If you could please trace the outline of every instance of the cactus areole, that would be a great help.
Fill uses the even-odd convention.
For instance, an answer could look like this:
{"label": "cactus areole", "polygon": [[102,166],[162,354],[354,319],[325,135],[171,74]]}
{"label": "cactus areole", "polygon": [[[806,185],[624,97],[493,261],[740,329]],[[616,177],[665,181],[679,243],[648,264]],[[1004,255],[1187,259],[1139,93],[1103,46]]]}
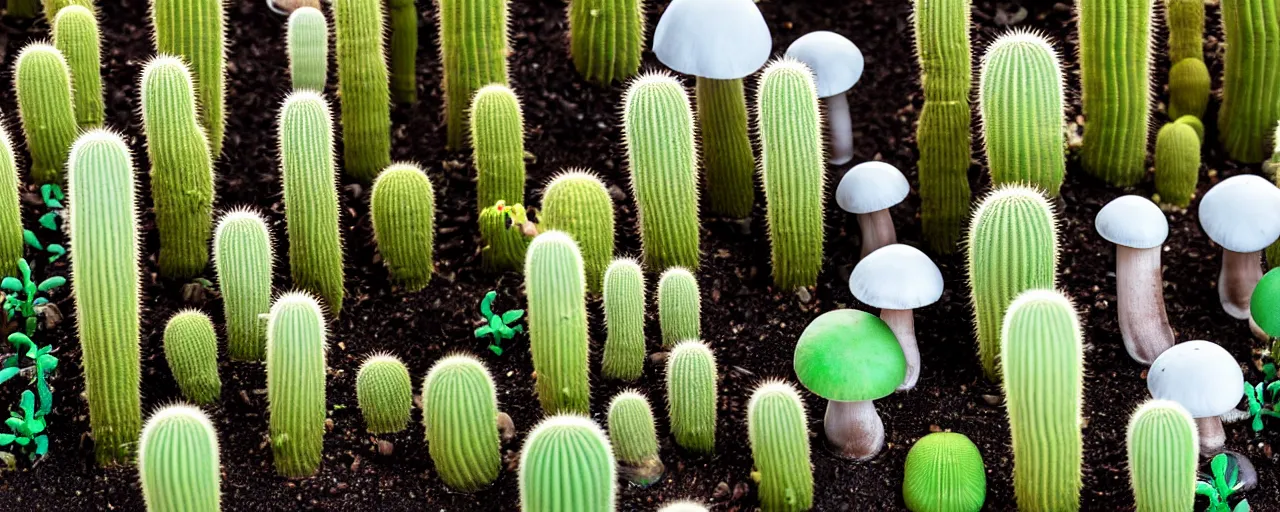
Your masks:
{"label": "cactus areole", "polygon": [[1199,208],[1200,223],[1206,234],[1223,249],[1223,261],[1218,280],[1219,297],[1224,310],[1232,317],[1243,320],[1249,318],[1249,301],[1256,285],[1262,276],[1261,252],[1280,237],[1280,190],[1267,180],[1255,175],[1238,175],[1224,180],[1209,190],[1201,200]]}
{"label": "cactus areole", "polygon": [[1141,196],[1129,195],[1113,200],[1100,210],[1095,220],[1095,226],[1100,236],[1116,245],[1116,274],[1119,323],[1126,350],[1135,361],[1147,365],[1176,342],[1164,306],[1161,264],[1161,250],[1168,233],[1168,223],[1162,211],[1151,201]]}
{"label": "cactus areole", "polygon": [[881,247],[897,243],[896,231],[888,209],[904,200],[910,192],[910,186],[904,175],[894,166],[884,162],[872,161],[860,164],[848,170],[841,179],[836,192],[836,198],[838,206],[847,212],[856,214],[861,232],[861,257],[864,258]]}
{"label": "cactus areole", "polygon": [[1243,374],[1238,363],[1225,349],[1214,343],[1201,340],[1182,342],[1165,351],[1153,363],[1148,373],[1147,384],[1153,398],[1177,402],[1185,408],[1195,419],[1199,435],[1201,453],[1210,454],[1222,452],[1225,442],[1225,433],[1219,416],[1233,409],[1242,398],[1244,389]]}
{"label": "cactus areole", "polygon": [[914,309],[930,305],[940,300],[944,287],[943,277],[936,265],[922,252],[915,248],[901,244],[894,244],[879,249],[862,259],[855,267],[850,276],[849,283],[850,290],[857,299],[871,306],[881,308],[880,318],[888,325],[895,335],[903,351],[907,366],[905,380],[897,387],[900,391],[914,388],[920,373],[920,358],[914,326]]}
{"label": "cactus areole", "polygon": [[852,123],[846,94],[860,79],[864,69],[864,58],[857,46],[843,36],[829,31],[816,31],[801,36],[786,50],[786,56],[796,59],[808,66],[814,75],[819,97],[826,103],[827,120],[831,149],[830,163],[834,165],[846,164],[853,159],[853,140]]}

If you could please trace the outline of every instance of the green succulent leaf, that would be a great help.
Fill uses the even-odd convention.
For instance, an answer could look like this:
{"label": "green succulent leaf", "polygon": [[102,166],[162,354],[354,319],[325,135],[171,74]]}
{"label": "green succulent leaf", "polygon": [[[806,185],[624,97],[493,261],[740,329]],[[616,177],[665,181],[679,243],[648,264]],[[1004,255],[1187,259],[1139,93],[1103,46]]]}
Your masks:
{"label": "green succulent leaf", "polygon": [[2,288],[8,292],[20,292],[22,289],[21,281],[14,277],[5,277],[0,283],[0,288]]}
{"label": "green succulent leaf", "polygon": [[20,368],[16,367],[8,367],[0,370],[0,384],[2,384],[20,373]]}
{"label": "green succulent leaf", "polygon": [[488,326],[482,326],[484,327],[477,328],[474,332],[474,337],[478,338],[482,338],[489,335],[493,333],[492,327]]}
{"label": "green succulent leaf", "polygon": [[46,435],[41,435],[35,438],[35,447],[34,454],[37,456],[43,456],[47,454],[48,448],[48,439]]}
{"label": "green succulent leaf", "polygon": [[57,212],[50,211],[46,213],[39,218],[39,224],[46,229],[55,231],[58,229],[57,220],[59,216]]}
{"label": "green succulent leaf", "polygon": [[1213,485],[1203,481],[1197,481],[1195,490],[1196,494],[1212,498],[1217,496],[1217,492]]}
{"label": "green succulent leaf", "polygon": [[6,446],[12,444],[16,441],[16,437],[12,434],[0,434],[0,446]]}
{"label": "green succulent leaf", "polygon": [[65,248],[59,244],[51,244],[45,249],[52,255],[49,256],[47,261],[50,263],[54,262],[61,258],[66,252]]}
{"label": "green succulent leaf", "polygon": [[501,318],[503,323],[508,325],[521,319],[524,315],[524,310],[516,309],[518,310],[510,310],[502,314]]}
{"label": "green succulent leaf", "polygon": [[39,284],[37,288],[39,292],[47,292],[65,285],[67,281],[63,276],[54,276],[46,279]]}
{"label": "green succulent leaf", "polygon": [[40,242],[38,238],[33,231],[24,229],[23,234],[23,238],[25,243],[29,246],[38,250],[44,250],[44,246]]}
{"label": "green succulent leaf", "polygon": [[491,306],[497,295],[497,291],[489,291],[484,297],[480,305],[480,310],[483,316],[487,319],[494,316]]}

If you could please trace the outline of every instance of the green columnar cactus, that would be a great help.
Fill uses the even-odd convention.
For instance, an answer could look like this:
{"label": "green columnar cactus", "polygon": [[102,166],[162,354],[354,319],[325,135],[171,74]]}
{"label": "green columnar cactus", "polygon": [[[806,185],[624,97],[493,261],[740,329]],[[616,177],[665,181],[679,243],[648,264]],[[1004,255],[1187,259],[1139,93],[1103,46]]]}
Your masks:
{"label": "green columnar cactus", "polygon": [[7,276],[18,276],[17,260],[23,257],[25,249],[20,197],[18,193],[20,182],[15,156],[11,140],[6,129],[0,123],[0,274]]}
{"label": "green columnar cactus", "polygon": [[571,54],[576,69],[586,79],[604,85],[636,75],[640,67],[645,35],[643,0],[575,0],[570,2],[568,16],[570,31]]}
{"label": "green columnar cactus", "polygon": [[691,339],[696,340],[701,339],[701,297],[696,277],[687,270],[679,267],[671,267],[660,276],[657,292],[657,298],[663,348],[669,349],[679,343]]}
{"label": "green columnar cactus", "polygon": [[470,141],[472,145],[477,176],[477,206],[481,210],[493,207],[499,200],[511,205],[524,203],[525,176],[523,116],[519,100],[512,90],[501,84],[491,84],[477,91],[471,104],[470,115]]}
{"label": "green columnar cactus", "polygon": [[671,432],[677,444],[693,452],[710,453],[714,452],[718,394],[717,385],[718,374],[715,356],[709,347],[695,340],[689,340],[680,343],[671,349],[667,359],[666,382]]}
{"label": "green columnar cactus", "polygon": [[1280,114],[1280,91],[1277,87],[1280,71],[1280,20],[1275,3],[1267,0],[1231,0],[1221,3],[1221,13],[1227,49],[1224,62],[1222,100],[1218,121],[1220,142],[1231,158],[1246,163],[1260,163],[1266,156],[1269,142],[1268,138]]}
{"label": "green columnar cactus", "polygon": [[813,506],[813,481],[807,420],[803,401],[793,386],[781,381],[771,381],[759,385],[751,396],[748,406],[748,433],[755,465],[759,475],[759,492],[762,509],[766,511],[806,511]]}
{"label": "green columnar cactus", "polygon": [[1185,115],[1203,116],[1208,103],[1210,88],[1210,78],[1203,60],[1203,39],[1205,20],[1205,8],[1203,0],[1164,0],[1164,11],[1168,33],[1168,52],[1172,66],[1169,77],[1169,87],[1170,99],[1168,108],[1169,118],[1176,119]]}
{"label": "green columnar cactus", "polygon": [[744,85],[742,79],[720,80],[698,77],[696,81],[696,95],[699,133],[703,146],[702,162],[705,167],[707,208],[711,213],[733,218],[745,218],[749,216],[754,202],[755,185],[753,175],[756,165],[748,130],[748,114],[746,108]]}
{"label": "green columnar cactus", "polygon": [[393,280],[400,282],[410,291],[420,290],[428,284],[433,274],[433,262],[435,202],[433,185],[425,173],[412,164],[394,164],[378,176],[373,186],[370,212],[378,249]]}
{"label": "green columnar cactus", "polygon": [[147,510],[154,512],[186,511],[191,512],[216,512],[220,510],[220,490],[221,474],[218,435],[207,416],[198,408],[182,405],[171,405],[158,411],[151,416],[143,429],[139,443],[138,472]]}
{"label": "green columnar cactus", "polygon": [[160,237],[159,268],[163,276],[182,279],[193,277],[202,272],[208,264],[214,196],[213,165],[205,135],[198,122],[195,92],[189,72],[181,60],[173,57],[156,57],[143,70],[140,89],[143,122],[151,168],[151,186],[157,227]]}
{"label": "green columnar cactus", "polygon": [[1078,510],[1081,486],[1082,444],[1083,347],[1080,326],[1074,305],[1061,293],[1047,289],[1025,291],[1010,305],[1003,327],[1001,359],[1005,379],[1003,383],[1014,454],[1014,488],[1018,507],[1023,510]]}
{"label": "green columnar cactus", "polygon": [[823,218],[825,191],[825,166],[819,107],[813,76],[804,64],[785,57],[768,66],[761,76],[758,91],[758,129],[761,148],[761,178],[766,196],[767,214],[772,253],[773,281],[778,288],[789,289],[816,285],[823,258]]}
{"label": "green columnar cactus", "polygon": [[413,402],[411,378],[405,365],[395,356],[384,353],[368,356],[358,370],[356,380],[357,401],[368,431],[374,435],[394,433],[404,430],[410,418]]}
{"label": "green columnar cactus", "polygon": [[1199,456],[1199,446],[1196,424],[1187,411],[1174,401],[1150,400],[1142,405],[1132,416],[1128,426],[1127,443],[1131,485],[1138,512],[1187,511],[1194,509]]}
{"label": "green columnar cactus", "polygon": [[1145,173],[1149,113],[1151,21],[1154,0],[1082,0],[1078,5],[1079,52],[1083,110],[1086,122],[1083,136],[1082,163],[1086,171],[1114,185],[1125,186],[1136,184]]}
{"label": "green columnar cactus", "polygon": [[291,13],[287,25],[287,49],[289,58],[292,89],[296,91],[305,89],[322,92],[327,82],[328,64],[329,26],[324,14],[318,9],[308,6],[302,6]]}
{"label": "green columnar cactus", "polygon": [[589,418],[575,415],[559,415],[544,419],[528,436],[521,451],[518,477],[522,512],[613,511],[616,507],[616,474],[614,453],[604,432]]}
{"label": "green columnar cactus", "polygon": [[981,454],[976,446],[963,433],[937,432],[922,437],[910,449],[904,466],[903,497],[907,508],[914,512],[977,512],[982,509],[987,494],[986,475]]}
{"label": "green columnar cactus", "polygon": [[615,396],[608,407],[608,432],[619,464],[625,466],[624,475],[627,479],[639,485],[647,486],[661,478],[665,468],[659,456],[654,418],[649,402],[645,396],[634,390],[626,390]]}
{"label": "green columnar cactus", "polygon": [[463,145],[466,132],[467,110],[477,90],[490,84],[507,85],[508,19],[507,0],[438,0],[439,45],[444,76],[442,80],[447,126],[447,149],[457,149]]}
{"label": "green columnar cactus", "polygon": [[43,43],[33,43],[23,48],[17,58],[14,74],[14,85],[19,112],[31,157],[30,175],[39,184],[62,182],[62,171],[66,166],[69,151],[79,132],[74,109],[70,71],[62,53],[53,46]]}
{"label": "green columnar cactus", "polygon": [[1211,85],[1208,69],[1203,61],[1198,59],[1185,59],[1173,65],[1169,75],[1169,84],[1170,100],[1168,111],[1170,117],[1176,119],[1182,116],[1190,115],[1202,118],[1207,107]]}
{"label": "green columnar cactus", "polygon": [[101,127],[103,123],[104,113],[103,91],[101,81],[101,61],[98,23],[92,9],[79,5],[71,5],[58,12],[52,23],[52,36],[55,47],[62,52],[69,66],[72,78],[73,88],[74,110],[79,128],[86,129]]}
{"label": "green columnar cactus", "polygon": [[585,306],[585,281],[582,258],[577,245],[568,234],[557,231],[546,231],[536,237],[528,247],[525,264],[525,290],[528,306],[528,326],[538,399],[548,415],[564,412],[587,413],[589,409],[587,316]]}
{"label": "green columnar cactus", "polygon": [[213,324],[209,317],[202,312],[194,310],[184,310],[174,315],[167,324],[163,336],[163,349],[168,366],[184,397],[197,404],[208,404],[217,400],[221,393],[221,380],[218,373],[217,358],[217,341]]}
{"label": "green columnar cactus", "polygon": [[352,177],[363,182],[372,182],[376,175],[390,164],[390,97],[388,71],[384,52],[383,17],[383,0],[341,0],[333,3],[339,92],[341,107],[345,170]]}
{"label": "green columnar cactus", "polygon": [[419,15],[414,0],[388,0],[387,4],[391,30],[390,53],[391,92],[396,100],[403,103],[415,103],[417,99],[416,74],[416,60],[417,56]]}
{"label": "green columnar cactus", "polygon": [[993,381],[1001,380],[997,360],[1001,344],[1001,329],[1007,307],[1014,298],[1025,290],[1053,288],[1056,282],[1058,243],[1056,222],[1052,208],[1044,196],[1034,189],[1018,186],[1003,186],[990,193],[977,208],[970,225],[967,248],[968,275],[980,356],[986,376]]}
{"label": "green columnar cactus", "polygon": [[294,292],[277,297],[268,316],[266,358],[267,394],[269,405],[269,431],[276,470],[283,477],[303,477],[313,475],[320,465],[325,431],[326,401],[326,368],[327,334],[323,312],[319,303],[306,292]]}
{"label": "green columnar cactus", "polygon": [[469,356],[455,355],[440,359],[429,371],[423,382],[423,419],[430,456],[443,481],[452,488],[464,492],[477,490],[491,483],[497,478],[502,462],[497,421],[498,412],[494,384],[487,369],[481,362]]}
{"label": "green columnar cactus", "polygon": [[225,18],[223,2],[219,0],[151,0],[151,15],[155,33],[156,50],[159,54],[180,57],[189,64],[195,81],[201,123],[208,138],[210,153],[216,159],[222,152],[225,124],[224,98],[225,80]]}
{"label": "green columnar cactus", "polygon": [[507,214],[492,206],[482,210],[479,217],[480,231],[484,246],[481,251],[482,259],[482,267],[487,271],[514,270],[519,271],[523,269],[525,253],[529,244],[529,238],[517,227],[511,227],[507,225]]}
{"label": "green columnar cactus", "polygon": [[593,293],[600,293],[603,275],[613,256],[615,227],[613,203],[608,191],[602,181],[590,171],[570,170],[553,177],[544,188],[540,213],[541,229],[564,231],[572,236],[579,246],[584,262],[588,290]]}
{"label": "green columnar cactus", "polygon": [[1037,187],[1053,197],[1057,196],[1065,174],[1063,76],[1057,54],[1050,42],[1037,33],[1015,30],[1002,36],[992,43],[982,61],[979,90],[983,137],[993,184],[1020,183]]}
{"label": "green columnar cactus", "polygon": [[18,18],[34,18],[40,11],[40,0],[8,0],[6,4],[6,14]]}
{"label": "green columnar cactus", "polygon": [[261,317],[270,311],[274,254],[273,244],[266,222],[255,210],[243,209],[232,211],[224,215],[219,222],[214,237],[214,264],[223,301],[228,356],[233,360],[258,361],[264,358],[266,340],[265,323]]}
{"label": "green columnar cactus", "polygon": [[678,80],[670,74],[658,72],[645,74],[632,81],[623,100],[623,130],[630,170],[632,191],[638,208],[639,228],[645,267],[659,271],[675,265],[695,270],[699,264],[699,235],[697,153],[692,110],[685,90]]}
{"label": "green columnar cactus", "polygon": [[64,8],[72,5],[76,5],[88,8],[91,10],[95,9],[93,0],[39,0],[43,5],[43,14],[46,20],[50,23],[55,19],[57,14]]}
{"label": "green columnar cactus", "polygon": [[917,54],[925,98],[916,134],[920,156],[919,161],[922,230],[931,248],[936,252],[949,253],[955,250],[961,234],[961,228],[969,211],[971,195],[967,174],[971,158],[970,112],[969,101],[971,91],[970,0],[914,0],[913,19]]}
{"label": "green columnar cactus", "polygon": [[638,262],[633,259],[617,259],[605,271],[603,282],[603,305],[607,334],[601,366],[601,372],[605,378],[633,381],[639,378],[643,371],[646,350],[644,333],[645,283],[643,272]]}
{"label": "green columnar cactus", "polygon": [[75,252],[72,261],[72,283],[91,427],[98,464],[124,463],[131,460],[141,427],[139,319],[140,288],[138,262],[139,253],[134,171],[128,147],[118,134],[100,129],[87,132],[75,141],[68,160],[69,241]]}
{"label": "green columnar cactus", "polygon": [[1183,122],[1167,123],[1158,133],[1155,150],[1155,186],[1161,202],[1184,208],[1188,206],[1195,192],[1199,173],[1201,144],[1200,139],[1193,127]]}
{"label": "green columnar cactus", "polygon": [[336,172],[333,158],[334,136],[329,106],[322,96],[315,92],[301,91],[292,93],[284,100],[280,115],[279,132],[281,163],[291,273],[295,286],[319,295],[335,314],[340,313],[344,294],[342,241],[339,226],[339,209],[336,185]]}

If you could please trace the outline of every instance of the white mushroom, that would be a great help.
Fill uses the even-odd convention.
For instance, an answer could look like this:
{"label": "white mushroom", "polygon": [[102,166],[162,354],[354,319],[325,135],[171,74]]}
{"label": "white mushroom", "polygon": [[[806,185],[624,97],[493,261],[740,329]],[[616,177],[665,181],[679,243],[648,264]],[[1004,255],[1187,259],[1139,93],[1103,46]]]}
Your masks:
{"label": "white mushroom", "polygon": [[1222,451],[1225,444],[1225,433],[1219,416],[1234,409],[1243,396],[1243,373],[1238,363],[1225,349],[1212,342],[1196,340],[1177,344],[1162,353],[1153,363],[1149,370],[1147,380],[1148,388],[1153,398],[1171,400],[1179,403],[1195,418],[1199,433],[1202,454],[1212,454]]}
{"label": "white mushroom", "polygon": [[897,242],[895,229],[888,208],[898,204],[908,196],[911,187],[903,175],[896,167],[884,162],[872,161],[855,166],[845,173],[837,187],[836,200],[841,209],[857,215],[862,237],[861,257],[865,257],[877,249]]}
{"label": "white mushroom", "polygon": [[1147,366],[1165,350],[1174,345],[1175,341],[1167,316],[1164,302],[1161,263],[1162,245],[1168,236],[1168,222],[1160,208],[1145,197],[1126,195],[1113,200],[1100,210],[1095,219],[1095,226],[1100,236],[1116,245],[1116,274],[1119,324],[1125,348],[1132,359]]}
{"label": "white mushroom", "polygon": [[898,390],[909,390],[915,387],[920,373],[920,357],[914,326],[914,309],[931,305],[939,300],[944,290],[943,277],[936,265],[921,251],[913,247],[900,244],[892,244],[876,250],[861,260],[850,275],[849,286],[854,297],[866,304],[881,309],[880,317],[894,333],[903,351],[907,366],[904,381],[898,386]]}
{"label": "white mushroom", "polygon": [[853,159],[853,144],[850,112],[846,93],[859,81],[864,69],[864,58],[859,48],[845,37],[830,31],[818,31],[809,33],[799,38],[788,48],[786,55],[805,63],[814,73],[819,97],[826,102],[828,127],[832,150],[830,164],[843,165]]}
{"label": "white mushroom", "polygon": [[1270,182],[1255,175],[1239,175],[1224,180],[1209,190],[1200,201],[1199,217],[1202,228],[1213,241],[1223,247],[1223,261],[1218,281],[1219,297],[1225,311],[1233,317],[1242,320],[1249,319],[1249,302],[1254,288],[1262,276],[1261,251],[1280,237],[1280,191]]}
{"label": "white mushroom", "polygon": [[762,15],[753,0],[672,0],[663,13],[655,29],[653,51],[662,63],[676,72],[697,76],[701,79],[729,80],[740,79],[760,69],[768,59],[772,51],[772,38]]}

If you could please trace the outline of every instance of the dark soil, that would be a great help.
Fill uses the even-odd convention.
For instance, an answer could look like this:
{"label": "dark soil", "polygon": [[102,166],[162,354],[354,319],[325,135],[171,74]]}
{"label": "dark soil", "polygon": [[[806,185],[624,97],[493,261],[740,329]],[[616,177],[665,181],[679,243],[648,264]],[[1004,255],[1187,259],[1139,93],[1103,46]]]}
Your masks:
{"label": "dark soil", "polygon": [[[515,471],[519,443],[542,415],[534,397],[526,339],[496,358],[471,333],[479,318],[474,306],[488,289],[500,290],[499,309],[522,307],[521,276],[481,272],[469,155],[445,152],[433,5],[422,0],[419,63],[420,104],[393,110],[395,158],[419,162],[434,179],[438,196],[437,278],[423,291],[408,294],[390,285],[371,240],[366,188],[344,179],[342,194],[348,299],[330,337],[328,393],[332,423],[320,472],[310,479],[290,480],[275,476],[267,440],[265,374],[258,364],[222,363],[223,399],[207,409],[221,435],[225,510],[515,510],[519,499]],[[744,408],[753,386],[768,378],[791,379],[792,346],[802,329],[819,313],[845,307],[864,308],[847,291],[846,278],[857,258],[858,230],[854,218],[833,208],[827,219],[827,264],[810,302],[772,288],[761,198],[746,237],[730,221],[704,219],[702,282],[705,338],[717,350],[721,371],[718,452],[712,457],[691,456],[677,448],[667,435],[661,369],[650,366],[637,384],[595,381],[593,417],[603,424],[604,408],[613,393],[633,385],[648,394],[657,409],[667,477],[650,488],[621,487],[620,510],[654,510],[661,503],[689,497],[710,503],[715,511],[755,509]],[[988,510],[1014,510],[1008,428],[995,386],[985,382],[975,353],[962,256],[935,255],[949,286],[940,303],[917,312],[924,368],[917,390],[878,401],[889,445],[874,461],[858,463],[837,459],[824,449],[820,434],[812,437],[817,510],[900,510],[902,462],[912,442],[934,430],[964,432],[980,447],[988,468]],[[490,489],[469,495],[447,490],[432,468],[419,423],[393,437],[394,454],[379,455],[359,416],[354,397],[354,373],[365,354],[388,350],[402,357],[418,380],[436,359],[453,352],[472,352],[487,362],[497,380],[500,406],[513,417],[520,434],[504,447],[508,467]],[[1123,193],[1153,194],[1151,183],[1121,192],[1087,176],[1072,161],[1062,193],[1060,285],[1075,299],[1088,331],[1083,509],[1131,510],[1124,442],[1128,416],[1147,396],[1142,367],[1127,358],[1116,326],[1112,247],[1094,234],[1092,219],[1102,204]],[[567,167],[590,167],[612,184],[617,201],[619,255],[639,251],[617,116],[623,86],[600,88],[581,81],[568,59],[564,2],[511,2],[511,80],[525,103],[531,199],[548,177]],[[857,160],[879,159],[896,164],[915,182],[914,124],[920,104],[907,2],[760,0],[780,52],[801,34],[826,28],[848,35],[866,54],[866,74],[852,94]],[[250,204],[266,212],[278,241],[276,288],[289,290],[273,116],[288,87],[282,18],[265,10],[262,0],[235,0],[229,7],[228,140],[218,167],[218,210]],[[51,453],[37,464],[0,477],[0,510],[142,510],[143,502],[133,467],[99,469],[93,461],[71,299],[64,289],[54,298],[68,319],[42,339],[57,346],[64,364],[53,380],[59,402],[50,419]],[[161,354],[161,331],[170,314],[190,304],[221,318],[220,300],[184,304],[181,282],[159,281],[135,82],[152,49],[145,0],[101,1],[109,126],[124,132],[135,148],[144,231],[143,400],[147,411],[181,399]],[[1180,340],[1207,339],[1221,343],[1244,363],[1259,349],[1245,325],[1222,313],[1214,290],[1220,255],[1199,227],[1193,209],[1170,213],[1170,235],[1165,253],[1168,314]],[[1260,486],[1246,495],[1257,510],[1280,510],[1279,459],[1271,453],[1275,434],[1253,435],[1244,424],[1228,425],[1229,448],[1248,454],[1261,474]],[[1075,55],[1071,7],[1044,1],[1022,5],[1030,14],[1016,25],[1048,31],[1064,55]],[[982,1],[975,6],[974,59],[1019,6]],[[6,70],[23,44],[48,37],[46,24],[5,18],[0,36]],[[901,241],[920,247],[919,198],[915,194],[893,211]],[[1236,167],[1209,143],[1200,192],[1227,175],[1254,170]],[[0,102],[12,134],[18,134],[12,91],[0,87]],[[806,393],[811,432],[820,433],[824,401]],[[590,305],[595,353],[604,337],[598,301]],[[1221,70],[1221,48],[1211,36],[1206,47],[1211,70]],[[1078,93],[1071,92],[1070,129],[1078,133]],[[974,191],[988,187],[975,150]],[[1153,81],[1162,83],[1167,62],[1157,61]],[[1217,7],[1210,6],[1210,32],[1217,31]],[[17,386],[9,386],[2,398],[16,403]],[[650,32],[662,6],[649,7]],[[657,347],[657,325],[650,322],[651,349]],[[62,261],[44,271],[67,275]],[[1078,87],[1073,68],[1067,84]],[[1152,118],[1163,123],[1162,105]],[[1251,364],[1247,379],[1259,379]]]}

